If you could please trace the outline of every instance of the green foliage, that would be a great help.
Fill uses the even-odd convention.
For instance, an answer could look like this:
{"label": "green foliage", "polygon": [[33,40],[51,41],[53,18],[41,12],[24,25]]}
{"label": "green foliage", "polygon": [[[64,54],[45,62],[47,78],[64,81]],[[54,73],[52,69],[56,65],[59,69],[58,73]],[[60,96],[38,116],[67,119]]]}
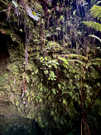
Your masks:
{"label": "green foliage", "polygon": [[[42,18],[39,23],[34,25],[33,21],[27,16],[20,6],[19,12],[21,13],[21,16],[15,17],[11,10],[10,18],[13,30],[6,24],[7,28],[11,30],[9,34],[12,41],[8,50],[10,57],[10,61],[7,67],[7,73],[0,77],[0,86],[2,86],[2,90],[0,87],[0,92],[4,90],[5,93],[7,93],[11,103],[16,106],[17,109],[22,113],[24,117],[33,118],[37,119],[43,127],[47,127],[51,129],[55,127],[62,130],[66,129],[66,135],[67,134],[75,134],[76,130],[79,130],[74,128],[80,127],[80,118],[84,119],[81,113],[86,112],[84,121],[89,120],[89,114],[90,116],[93,110],[95,114],[101,115],[101,109],[99,109],[101,100],[98,96],[100,97],[101,91],[101,57],[100,59],[101,49],[99,48],[89,48],[89,51],[85,53],[86,48],[82,51],[78,49],[71,49],[67,46],[65,46],[65,42],[69,42],[66,41],[62,42],[62,45],[55,41],[50,41],[46,40],[47,33],[53,35],[56,29],[58,34],[62,29],[64,25],[61,25],[64,18],[60,14],[59,20],[56,19],[54,23],[59,23],[54,28],[50,28],[46,31],[44,25],[46,20]],[[101,31],[101,27],[99,23],[89,22],[83,22],[92,28],[96,27],[96,30]],[[93,11],[98,7],[94,7],[91,11],[94,16],[100,19],[100,14],[95,15]],[[20,23],[25,27],[23,28],[19,28],[18,24],[20,17],[23,17]],[[56,17],[51,10],[49,13],[54,19]],[[93,109],[98,105],[98,113]],[[22,35],[26,34],[23,40],[20,35]],[[38,8],[41,10],[42,6],[38,4]],[[86,121],[83,126],[87,128]],[[74,26],[73,28],[72,32],[75,32]],[[26,59],[26,52],[28,56],[26,61]],[[67,37],[71,36],[74,38],[72,34]],[[80,44],[77,41],[76,44]],[[27,45],[27,50],[25,49]],[[48,19],[46,15],[46,19]],[[45,41],[44,43],[41,41]],[[99,49],[99,53],[97,52]],[[74,120],[78,120],[75,122]],[[69,128],[68,133],[67,132]]]}
{"label": "green foliage", "polygon": [[54,72],[52,71],[50,71],[48,80],[56,80],[56,76]]}
{"label": "green foliage", "polygon": [[91,9],[90,11],[91,11],[92,16],[100,20],[101,18],[101,6],[94,5]]}
{"label": "green foliage", "polygon": [[[92,16],[98,19],[99,21],[101,18],[101,6],[94,5],[91,9],[90,11],[91,11]],[[83,23],[89,27],[93,28],[98,31],[101,31],[101,24],[93,21],[84,21]]]}
{"label": "green foliage", "polygon": [[82,22],[89,27],[93,28],[97,31],[101,31],[101,24],[97,23],[98,22],[88,21],[84,21],[86,22]]}
{"label": "green foliage", "polygon": [[[74,117],[78,115],[79,115],[78,109],[76,108],[74,104],[75,104],[75,101],[80,108],[81,102],[83,102],[86,107],[85,109],[89,110],[89,106],[95,102],[97,101],[94,99],[98,94],[100,91],[100,85],[101,87],[100,78],[100,72],[96,70],[97,68],[101,66],[101,60],[98,56],[98,58],[92,58],[91,53],[90,51],[88,55],[89,56],[85,56],[76,54],[67,54],[62,55],[58,54],[53,54],[54,58],[54,59],[54,65],[56,61],[57,67],[53,66],[52,60],[53,58],[51,57],[46,56],[45,58],[43,57],[42,56],[40,60],[41,64],[40,65],[42,70],[44,71],[43,78],[44,78],[42,82],[47,86],[48,90],[43,98],[46,102],[47,106],[49,106],[49,102],[50,103],[55,105],[52,107],[50,107],[50,111],[54,110],[55,109],[58,115],[55,114],[53,115],[52,116],[55,122],[61,123],[62,122],[58,121],[59,116],[60,118],[61,110],[63,110],[63,114],[65,113],[69,114],[70,117]],[[83,101],[81,100],[80,95],[82,92],[85,97]],[[60,105],[61,103],[61,107],[60,110],[57,110],[57,109]],[[50,75],[51,72],[52,74],[51,79],[48,79]],[[53,79],[54,74],[56,75],[55,79]],[[64,121],[64,118],[63,117],[62,121],[65,125]],[[47,64],[50,63],[49,65]],[[48,102],[47,100],[48,97]]]}

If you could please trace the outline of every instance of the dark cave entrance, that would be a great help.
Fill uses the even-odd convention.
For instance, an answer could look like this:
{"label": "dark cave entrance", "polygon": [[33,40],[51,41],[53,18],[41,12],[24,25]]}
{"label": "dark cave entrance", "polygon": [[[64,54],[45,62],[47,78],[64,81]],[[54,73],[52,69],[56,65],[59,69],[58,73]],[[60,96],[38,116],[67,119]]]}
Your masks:
{"label": "dark cave entrance", "polygon": [[4,72],[6,68],[9,58],[8,46],[10,39],[11,38],[7,35],[0,33],[0,73]]}

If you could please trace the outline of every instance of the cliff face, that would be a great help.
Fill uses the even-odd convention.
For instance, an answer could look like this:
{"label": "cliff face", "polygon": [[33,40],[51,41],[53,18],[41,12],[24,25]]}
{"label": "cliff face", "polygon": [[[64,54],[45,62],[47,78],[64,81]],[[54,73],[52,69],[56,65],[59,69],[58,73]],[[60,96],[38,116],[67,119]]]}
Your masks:
{"label": "cliff face", "polygon": [[[35,118],[39,109],[40,109],[40,105],[34,100],[36,95],[37,95],[37,90],[36,86],[32,85],[32,87],[29,85],[31,85],[30,80],[31,71],[33,72],[37,70],[37,67],[33,61],[33,59],[29,59],[29,55],[32,55],[33,58],[32,49],[35,44],[32,39],[36,40],[38,37],[38,30],[39,29],[34,26],[36,22],[31,19],[27,14],[25,10],[22,5],[18,3],[19,8],[15,8],[11,1],[5,0],[0,0],[0,135],[8,135],[12,133],[13,134],[19,134],[17,135],[24,134],[38,134],[37,127],[34,125],[32,125],[32,120],[25,118]],[[33,79],[35,79],[38,83],[37,75],[33,75]],[[23,2],[27,3],[27,0]],[[33,3],[32,5],[30,1],[30,4],[32,7]]]}
{"label": "cliff face", "polygon": [[[26,69],[27,64],[31,62],[27,55],[29,55],[28,53],[34,45],[32,38],[33,39],[37,39],[38,31],[34,26],[36,22],[30,18],[25,10],[26,10],[23,6],[23,4],[29,5],[28,4],[27,1],[21,1],[24,3],[22,4],[20,3],[15,3],[15,4],[9,1],[5,0],[4,1],[0,0],[0,97],[4,97],[0,99],[0,103],[3,104],[4,101],[4,104],[8,102],[8,104],[13,104],[16,108],[20,108],[18,112],[22,112],[23,116],[31,115],[30,114],[29,108],[33,110],[33,107],[27,105],[25,96],[25,92],[27,92],[28,87],[26,79],[27,76]],[[2,106],[2,109],[0,109],[0,112],[2,112],[3,108],[5,105]],[[9,113],[9,110],[7,110],[5,111]],[[8,108],[9,108],[9,106],[4,109],[4,110]],[[5,99],[7,99],[6,101],[5,103]],[[31,103],[30,98],[29,101]],[[18,5],[18,7],[15,6]],[[23,109],[26,108],[28,109]],[[26,110],[27,112],[24,111]],[[26,113],[28,112],[29,114]]]}

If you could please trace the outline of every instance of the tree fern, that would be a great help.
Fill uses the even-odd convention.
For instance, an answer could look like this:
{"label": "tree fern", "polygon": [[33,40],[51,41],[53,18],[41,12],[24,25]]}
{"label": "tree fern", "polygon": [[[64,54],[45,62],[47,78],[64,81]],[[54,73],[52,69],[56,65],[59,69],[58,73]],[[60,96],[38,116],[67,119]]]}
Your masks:
{"label": "tree fern", "polygon": [[93,16],[94,17],[101,20],[101,6],[94,5],[91,9],[91,11],[90,9],[91,13]]}
{"label": "tree fern", "polygon": [[[94,5],[91,9],[90,11],[93,17],[99,19],[97,20],[101,20],[101,6]],[[101,33],[101,24],[96,22],[90,21],[84,21],[83,23],[87,26],[95,29],[96,31],[100,31]]]}
{"label": "tree fern", "polygon": [[101,24],[96,22],[90,21],[84,21],[83,23],[87,26],[93,28],[97,31],[100,31],[101,33]]}

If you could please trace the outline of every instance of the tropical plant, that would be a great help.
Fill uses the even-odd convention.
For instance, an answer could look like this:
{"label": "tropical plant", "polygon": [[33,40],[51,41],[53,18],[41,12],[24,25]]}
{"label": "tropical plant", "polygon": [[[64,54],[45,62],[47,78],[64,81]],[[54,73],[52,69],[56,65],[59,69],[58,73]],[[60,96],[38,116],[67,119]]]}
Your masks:
{"label": "tropical plant", "polygon": [[[97,20],[101,21],[101,6],[94,5],[91,9],[90,11],[92,16],[95,18],[97,18]],[[89,21],[84,21],[83,23],[89,27],[93,28],[97,31],[100,31],[101,33],[101,24],[99,22]]]}

